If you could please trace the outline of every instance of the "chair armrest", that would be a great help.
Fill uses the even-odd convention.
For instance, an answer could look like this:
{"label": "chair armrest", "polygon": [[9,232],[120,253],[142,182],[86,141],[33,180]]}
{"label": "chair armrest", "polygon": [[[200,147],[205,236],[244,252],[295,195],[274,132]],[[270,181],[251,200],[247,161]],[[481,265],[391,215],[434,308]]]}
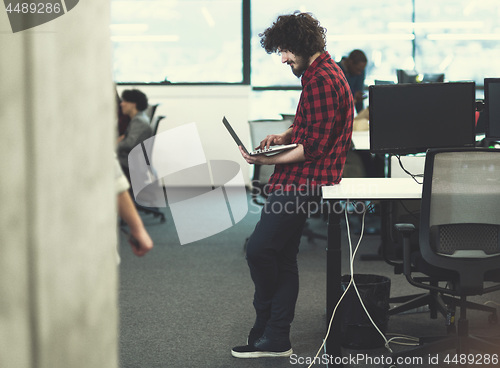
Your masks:
{"label": "chair armrest", "polygon": [[410,223],[399,223],[401,224],[396,224],[394,225],[395,229],[401,233],[402,233],[403,237],[411,236],[411,235],[415,230],[416,229],[414,225]]}

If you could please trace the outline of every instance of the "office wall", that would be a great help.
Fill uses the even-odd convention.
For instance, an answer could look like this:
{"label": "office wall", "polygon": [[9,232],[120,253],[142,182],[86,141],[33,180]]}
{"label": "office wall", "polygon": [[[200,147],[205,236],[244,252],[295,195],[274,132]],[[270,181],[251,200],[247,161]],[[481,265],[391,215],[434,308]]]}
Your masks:
{"label": "office wall", "polygon": [[117,367],[117,305],[116,224],[114,183],[112,170],[115,118],[109,35],[109,2],[82,1],[68,13],[44,25],[12,34],[6,12],[0,12],[0,128],[0,342],[0,367],[9,368],[31,367],[44,368]]}
{"label": "office wall", "polygon": [[[120,93],[125,89],[138,88],[146,94],[151,104],[160,104],[155,115],[163,115],[167,117],[160,124],[159,133],[195,121],[207,160],[230,160],[240,164],[245,182],[249,185],[250,179],[251,167],[243,160],[235,143],[221,122],[225,115],[244,143],[250,147],[250,132],[248,123],[249,109],[250,86],[233,85],[217,86],[144,86],[121,85],[117,88]],[[190,155],[189,151],[179,152],[179,155]],[[186,181],[185,186],[194,184]],[[178,161],[180,157],[172,158]],[[185,137],[187,141],[191,137]]]}

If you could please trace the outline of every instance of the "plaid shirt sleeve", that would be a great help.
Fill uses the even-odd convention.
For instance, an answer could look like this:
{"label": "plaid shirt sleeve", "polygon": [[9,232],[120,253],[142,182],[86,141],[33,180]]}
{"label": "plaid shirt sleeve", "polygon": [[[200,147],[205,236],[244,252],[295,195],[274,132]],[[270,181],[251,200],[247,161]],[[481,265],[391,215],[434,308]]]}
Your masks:
{"label": "plaid shirt sleeve", "polygon": [[305,87],[303,94],[304,98],[303,105],[303,119],[309,123],[297,125],[297,141],[303,144],[305,156],[307,161],[317,161],[328,153],[329,144],[331,144],[330,133],[333,131],[335,123],[335,107],[336,94],[331,85],[327,83],[318,83],[318,81],[313,81]]}
{"label": "plaid shirt sleeve", "polygon": [[293,125],[292,142],[304,145],[305,162],[280,165],[276,165],[275,172],[271,178],[270,183],[273,189],[280,188],[284,190],[292,190],[296,188],[312,187],[335,184],[340,182],[347,153],[351,143],[353,111],[354,111],[352,94],[342,71],[330,57],[328,53],[324,53],[310,66],[302,78],[303,89]]}

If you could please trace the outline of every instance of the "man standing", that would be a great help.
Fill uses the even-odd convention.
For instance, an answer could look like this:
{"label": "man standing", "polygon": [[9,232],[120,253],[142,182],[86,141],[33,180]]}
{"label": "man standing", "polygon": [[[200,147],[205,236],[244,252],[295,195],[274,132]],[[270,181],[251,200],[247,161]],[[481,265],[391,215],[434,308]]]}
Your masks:
{"label": "man standing", "polygon": [[353,98],[343,72],[325,50],[325,30],[309,13],[295,13],[279,16],[273,25],[260,34],[261,44],[268,53],[279,52],[283,62],[289,65],[294,75],[300,78],[303,88],[292,127],[281,134],[267,136],[260,144],[261,149],[276,144],[296,143],[298,147],[273,156],[249,156],[240,148],[241,154],[248,163],[275,165],[275,171],[270,180],[270,194],[262,211],[261,218],[247,244],[247,259],[255,289],[253,304],[256,312],[256,321],[249,334],[247,345],[233,348],[232,355],[239,358],[291,356],[290,327],[293,319],[298,292],[298,277],[297,256],[302,230],[306,221],[308,204],[320,194],[322,186],[340,183],[347,152],[351,142],[353,111]]}
{"label": "man standing", "polygon": [[366,97],[363,92],[365,77],[365,71],[367,64],[367,58],[364,52],[357,49],[352,51],[347,58],[344,56],[338,64],[343,71],[353,94],[356,111],[359,112],[363,109],[363,101]]}

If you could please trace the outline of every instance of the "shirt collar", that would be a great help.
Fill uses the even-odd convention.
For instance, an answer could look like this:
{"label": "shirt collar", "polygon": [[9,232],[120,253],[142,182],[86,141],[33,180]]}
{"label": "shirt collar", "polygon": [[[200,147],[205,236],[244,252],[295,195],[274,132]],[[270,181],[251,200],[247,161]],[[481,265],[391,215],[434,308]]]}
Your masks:
{"label": "shirt collar", "polygon": [[329,58],[330,58],[328,51],[325,51],[316,58],[313,62],[306,70],[303,75],[301,79],[302,86],[304,86],[311,78],[314,74],[315,70],[319,67],[319,65]]}

